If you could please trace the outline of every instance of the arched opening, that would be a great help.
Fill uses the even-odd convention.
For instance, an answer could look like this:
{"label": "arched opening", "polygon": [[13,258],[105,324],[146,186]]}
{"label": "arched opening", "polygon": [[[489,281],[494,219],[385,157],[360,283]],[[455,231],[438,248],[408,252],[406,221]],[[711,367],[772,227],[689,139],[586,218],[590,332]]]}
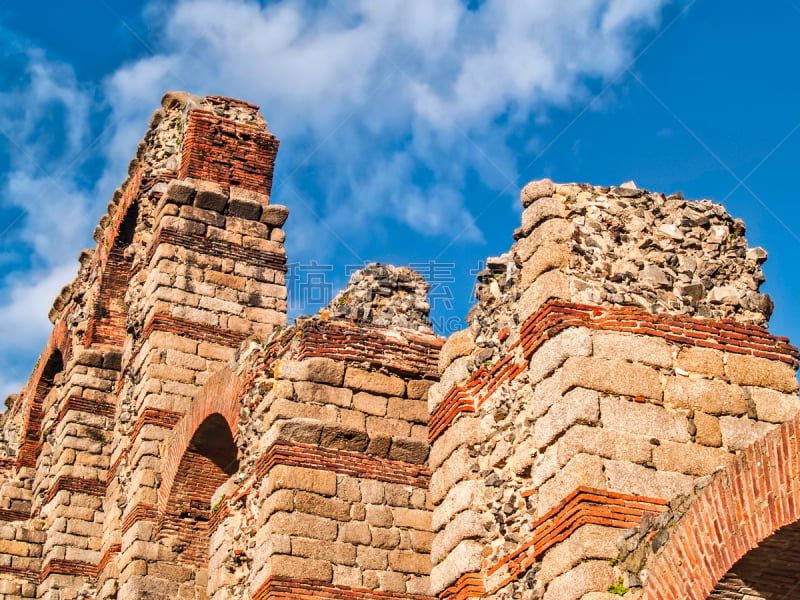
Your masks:
{"label": "arched opening", "polygon": [[705,598],[733,600],[788,599],[800,596],[800,570],[800,505],[796,500],[796,474],[800,466],[800,416],[771,431],[739,453],[734,461],[716,474],[713,480],[698,496],[680,520],[661,549],[652,556],[641,600],[673,600],[677,598]]}
{"label": "arched opening", "polygon": [[86,344],[99,343],[121,346],[125,339],[127,312],[128,308],[124,300],[132,273],[133,257],[129,249],[133,241],[139,214],[138,202],[134,202],[128,209],[120,224],[112,245],[109,250],[100,285],[100,289],[93,306],[93,314],[86,332]]}
{"label": "arched opening", "polygon": [[181,458],[161,521],[160,532],[162,537],[172,536],[172,549],[180,552],[181,560],[199,566],[207,565],[209,544],[209,521],[212,515],[211,499],[217,489],[238,471],[238,450],[227,421],[220,413],[214,413],[206,418],[197,428]]}
{"label": "arched opening", "polygon": [[56,376],[64,369],[64,365],[62,353],[56,349],[50,355],[38,379],[28,410],[24,426],[24,436],[22,440],[18,460],[18,465],[26,467],[35,467],[38,450],[41,444],[41,428],[43,416],[43,404],[45,399],[54,386]]}
{"label": "arched opening", "polygon": [[780,529],[772,535],[763,540],[753,549],[736,562],[716,586],[708,598],[712,600],[787,600],[800,597],[800,522],[796,522]]}

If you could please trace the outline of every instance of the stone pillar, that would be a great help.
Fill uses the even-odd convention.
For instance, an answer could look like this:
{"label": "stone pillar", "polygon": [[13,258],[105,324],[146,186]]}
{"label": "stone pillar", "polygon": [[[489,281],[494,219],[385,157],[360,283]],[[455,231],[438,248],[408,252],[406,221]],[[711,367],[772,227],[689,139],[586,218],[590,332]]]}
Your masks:
{"label": "stone pillar", "polygon": [[187,110],[180,174],[186,177],[165,182],[159,198],[152,198],[152,228],[143,250],[142,267],[128,292],[128,325],[134,332],[126,344],[118,412],[120,416],[119,439],[113,455],[112,492],[106,500],[117,505],[115,523],[122,535],[108,531],[109,544],[118,543],[119,598],[139,598],[144,592],[166,598],[187,587],[205,588],[205,581],[193,581],[194,573],[158,569],[155,561],[180,562],[180,548],[160,543],[163,523],[158,520],[158,491],[162,472],[160,444],[182,415],[191,411],[199,390],[248,336],[264,337],[286,323],[285,254],[281,227],[289,211],[282,207],[269,205],[272,166],[278,144],[252,105],[212,96]]}
{"label": "stone pillar", "polygon": [[432,592],[443,598],[514,597],[554,600],[612,597],[641,585],[649,545],[660,531],[662,539],[714,472],[752,442],[797,413],[797,349],[762,329],[772,307],[768,298],[758,294],[764,251],[747,249],[741,222],[734,221],[717,205],[652,194],[630,187],[609,189],[575,185],[557,186],[544,180],[527,185],[522,196],[525,209],[512,253],[488,262],[469,329],[450,338],[441,351],[441,382],[431,389],[431,499],[434,504],[434,548],[441,548],[441,563],[433,555]]}
{"label": "stone pillar", "polygon": [[[435,375],[435,363],[441,341],[430,332],[424,295],[427,285],[416,275],[410,287],[422,286],[422,299],[397,291],[385,298],[371,294],[365,300],[358,285],[347,288],[340,297],[350,298],[348,313],[369,315],[373,323],[329,317],[338,310],[336,301],[318,317],[298,323],[249,358],[250,388],[242,398],[238,440],[243,454],[239,471],[215,496],[209,567],[209,593],[212,598],[344,597],[353,598],[429,598],[430,544],[432,539],[427,491],[429,481],[425,394]],[[378,266],[389,273],[383,283],[392,290],[403,289],[406,270]],[[394,315],[385,307],[375,306],[382,302],[407,309]],[[421,322],[413,318],[414,306],[425,309]],[[379,323],[405,323],[407,328],[375,326]],[[372,280],[369,267],[361,280]]]}

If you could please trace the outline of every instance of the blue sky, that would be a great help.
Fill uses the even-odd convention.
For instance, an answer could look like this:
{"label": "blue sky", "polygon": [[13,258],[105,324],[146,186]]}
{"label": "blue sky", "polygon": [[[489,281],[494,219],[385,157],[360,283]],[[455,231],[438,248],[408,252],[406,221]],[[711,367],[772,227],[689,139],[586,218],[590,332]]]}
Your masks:
{"label": "blue sky", "polygon": [[164,91],[172,89],[237,96],[260,105],[272,131],[282,140],[272,201],[291,207],[286,244],[295,277],[290,286],[292,315],[317,310],[308,300],[331,295],[344,283],[347,267],[369,260],[422,266],[423,273],[434,278],[434,318],[440,330],[460,328],[470,304],[473,274],[483,258],[506,251],[519,218],[518,192],[523,183],[540,177],[612,185],[632,179],[648,189],[722,201],[732,215],[746,220],[750,245],[768,249],[765,290],[777,303],[770,330],[800,341],[800,327],[794,317],[800,228],[794,174],[800,153],[797,29],[800,25],[800,0],[754,3],[735,0],[402,0],[275,0],[193,0],[138,2],[24,3],[0,0],[0,266],[0,395],[22,386],[51,329],[46,314],[58,290],[75,276],[79,249],[93,245],[91,234]]}

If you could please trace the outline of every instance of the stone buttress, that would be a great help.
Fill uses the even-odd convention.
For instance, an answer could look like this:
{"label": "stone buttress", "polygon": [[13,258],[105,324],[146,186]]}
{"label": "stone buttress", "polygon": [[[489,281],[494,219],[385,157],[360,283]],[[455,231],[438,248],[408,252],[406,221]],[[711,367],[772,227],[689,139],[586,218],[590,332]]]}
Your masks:
{"label": "stone buttress", "polygon": [[469,328],[452,336],[441,350],[441,381],[430,389],[431,500],[433,504],[432,593],[441,598],[543,598],[547,600],[606,599],[640,596],[650,566],[684,513],[718,470],[731,464],[737,454],[797,414],[797,349],[763,329],[773,303],[758,292],[765,251],[747,248],[742,224],[708,201],[688,202],[677,196],[666,197],[629,186],[609,189],[582,185],[555,185],[545,180],[524,187],[522,224],[510,253],[490,261],[479,277],[478,304],[468,316]]}

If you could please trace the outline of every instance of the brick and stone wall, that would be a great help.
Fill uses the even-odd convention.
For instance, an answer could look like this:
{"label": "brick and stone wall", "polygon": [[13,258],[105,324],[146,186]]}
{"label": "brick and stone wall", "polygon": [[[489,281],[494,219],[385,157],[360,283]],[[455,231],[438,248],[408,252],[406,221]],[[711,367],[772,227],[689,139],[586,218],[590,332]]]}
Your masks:
{"label": "brick and stone wall", "polygon": [[444,341],[431,331],[425,279],[410,269],[374,263],[357,272],[329,306],[286,327],[284,224],[289,209],[269,202],[278,142],[254,105],[228,98],[171,92],[154,114],[126,178],[95,231],[96,249],[82,251],[77,279],[61,291],[50,312],[54,330],[23,391],[7,399],[0,437],[0,598],[416,599],[513,598],[556,600],[772,598],[796,587],[798,479],[798,350],[766,329],[773,302],[759,291],[766,251],[746,246],[744,225],[713,203],[649,193],[629,183],[616,188],[534,181],[522,190],[522,222],[509,253],[487,260],[465,328]]}
{"label": "brick and stone wall", "polygon": [[7,544],[2,571],[7,597],[141,597],[148,585],[158,589],[162,574],[142,567],[162,548],[142,517],[157,503],[157,480],[162,469],[160,443],[184,413],[189,412],[200,389],[248,336],[265,336],[286,323],[285,258],[282,226],[289,211],[269,203],[272,169],[278,144],[253,105],[220,97],[197,98],[183,93],[167,93],[129,167],[129,177],[115,194],[94,235],[98,247],[81,253],[78,277],[59,294],[50,313],[54,331],[26,387],[9,408],[4,425],[0,517],[10,525],[0,532],[0,542]]}
{"label": "brick and stone wall", "polygon": [[695,203],[629,188],[597,188],[541,182],[530,183],[523,191],[523,222],[510,253],[488,261],[478,292],[480,301],[470,314],[470,327],[447,340],[440,357],[441,381],[430,389],[431,499],[433,504],[432,593],[445,598],[489,597],[567,599],[611,597],[631,589],[641,591],[650,564],[709,478],[752,444],[797,415],[797,349],[763,329],[772,303],[758,292],[763,251],[747,249],[742,225],[708,202]]}

